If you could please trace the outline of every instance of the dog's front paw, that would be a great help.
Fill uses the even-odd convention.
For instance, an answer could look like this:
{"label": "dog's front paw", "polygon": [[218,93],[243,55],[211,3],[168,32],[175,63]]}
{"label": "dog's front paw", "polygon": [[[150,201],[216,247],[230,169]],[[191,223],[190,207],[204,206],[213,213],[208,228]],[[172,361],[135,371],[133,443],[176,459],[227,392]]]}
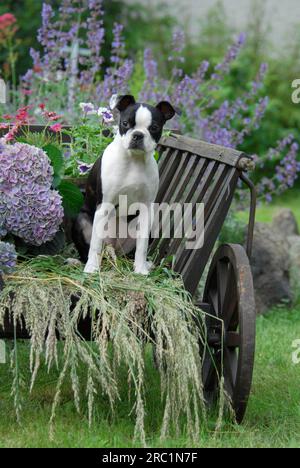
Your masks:
{"label": "dog's front paw", "polygon": [[84,273],[91,274],[98,272],[99,268],[98,263],[94,261],[88,261],[84,269]]}
{"label": "dog's front paw", "polygon": [[139,265],[135,265],[135,266],[134,270],[136,274],[145,275],[143,276],[148,276],[153,266],[153,263],[151,262],[146,262],[145,264]]}

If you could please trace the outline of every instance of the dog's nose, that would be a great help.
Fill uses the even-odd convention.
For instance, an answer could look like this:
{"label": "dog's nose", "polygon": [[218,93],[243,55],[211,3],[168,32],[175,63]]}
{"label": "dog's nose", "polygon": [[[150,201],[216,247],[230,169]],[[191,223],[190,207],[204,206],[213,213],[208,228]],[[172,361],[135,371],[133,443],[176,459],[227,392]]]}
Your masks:
{"label": "dog's nose", "polygon": [[132,138],[133,141],[137,142],[143,140],[144,136],[145,135],[141,132],[140,132],[136,131],[138,132],[133,133]]}

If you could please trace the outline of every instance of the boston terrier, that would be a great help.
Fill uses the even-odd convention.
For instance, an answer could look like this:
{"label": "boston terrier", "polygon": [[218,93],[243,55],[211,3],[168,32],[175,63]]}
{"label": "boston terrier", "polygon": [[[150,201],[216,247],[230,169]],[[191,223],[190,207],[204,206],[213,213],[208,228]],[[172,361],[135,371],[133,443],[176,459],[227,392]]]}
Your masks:
{"label": "boston terrier", "polygon": [[[162,101],[155,107],[145,104],[137,103],[132,95],[126,95],[115,98],[114,108],[118,110],[119,118],[119,129],[114,140],[106,149],[102,157],[96,161],[87,180],[85,203],[73,226],[73,240],[79,252],[82,261],[86,262],[85,273],[93,273],[99,270],[99,257],[104,243],[108,242],[112,243],[115,249],[128,253],[136,245],[134,269],[137,274],[148,275],[151,265],[147,260],[147,253],[153,213],[152,207],[157,195],[159,184],[159,175],[157,163],[154,156],[156,147],[162,135],[163,128],[166,122],[174,117],[176,110],[168,101]],[[139,227],[139,231],[135,239],[116,239],[104,232],[104,224],[103,220],[107,214],[107,206],[118,209],[121,196],[126,196],[128,206],[135,204],[142,204],[146,209],[136,210],[135,217]]]}

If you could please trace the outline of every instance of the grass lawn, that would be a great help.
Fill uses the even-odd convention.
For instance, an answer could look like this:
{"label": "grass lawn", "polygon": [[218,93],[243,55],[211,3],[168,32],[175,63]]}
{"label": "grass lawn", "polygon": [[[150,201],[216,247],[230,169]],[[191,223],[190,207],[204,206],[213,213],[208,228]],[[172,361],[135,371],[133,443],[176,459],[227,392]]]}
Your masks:
{"label": "grass lawn", "polygon": [[[248,411],[244,424],[238,427],[227,422],[218,436],[214,437],[212,420],[202,431],[198,447],[300,447],[300,365],[292,365],[292,341],[300,338],[300,308],[292,311],[279,310],[257,320],[258,335],[254,383]],[[114,420],[110,416],[106,400],[99,397],[98,410],[93,427],[89,429],[85,416],[78,415],[73,407],[71,390],[65,388],[60,409],[56,421],[56,438],[54,442],[49,441],[47,428],[54,388],[57,376],[54,372],[41,375],[33,395],[24,399],[23,419],[21,425],[16,424],[10,393],[11,378],[7,366],[0,365],[0,447],[132,447],[133,417],[129,416],[128,391],[125,374],[121,400]],[[158,431],[161,415],[158,378],[152,364],[150,352],[147,361],[147,418],[148,446],[153,447],[187,447],[192,445],[185,437],[171,439],[162,444],[159,440]],[[28,344],[19,344],[21,360],[25,360],[28,352]]]}

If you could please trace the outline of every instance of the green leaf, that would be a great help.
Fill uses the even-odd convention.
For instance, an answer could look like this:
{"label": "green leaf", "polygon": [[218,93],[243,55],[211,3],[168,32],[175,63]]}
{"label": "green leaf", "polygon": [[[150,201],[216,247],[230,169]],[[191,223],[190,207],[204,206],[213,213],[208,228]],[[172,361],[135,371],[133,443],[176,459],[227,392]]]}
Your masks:
{"label": "green leaf", "polygon": [[60,149],[56,146],[52,144],[48,144],[43,147],[43,148],[50,160],[54,171],[54,178],[61,178],[63,174],[64,166],[64,158],[62,153]]}
{"label": "green leaf", "polygon": [[58,190],[63,200],[63,205],[65,212],[65,214],[71,217],[75,217],[79,212],[84,202],[84,197],[82,193],[78,187],[74,184],[63,179],[58,188]]}
{"label": "green leaf", "polygon": [[54,175],[52,183],[52,187],[55,189],[57,189],[61,183],[62,179],[60,176]]}
{"label": "green leaf", "polygon": [[158,151],[155,151],[154,157],[156,161],[158,161],[160,157],[160,155]]}

